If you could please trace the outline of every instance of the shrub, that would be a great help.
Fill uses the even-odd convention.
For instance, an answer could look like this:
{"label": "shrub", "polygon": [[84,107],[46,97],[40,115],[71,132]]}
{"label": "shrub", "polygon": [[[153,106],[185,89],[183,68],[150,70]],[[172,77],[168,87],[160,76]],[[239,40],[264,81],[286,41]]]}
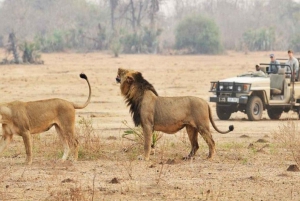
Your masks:
{"label": "shrub", "polygon": [[290,120],[285,123],[280,124],[278,127],[278,131],[275,131],[274,134],[274,138],[279,145],[280,146],[282,146],[288,150],[296,164],[299,166],[300,166],[300,138],[299,134],[300,130],[296,121],[295,121]]}
{"label": "shrub", "polygon": [[3,36],[1,34],[0,36],[0,48],[4,47],[3,40]]}
{"label": "shrub", "polygon": [[243,33],[242,40],[243,42],[246,46],[248,50],[253,51],[264,51],[273,50],[274,45],[275,41],[275,30],[272,28],[263,28],[259,29],[251,29]]}
{"label": "shrub", "polygon": [[159,37],[162,33],[162,29],[152,30],[151,30],[147,27],[145,27],[139,31],[135,33],[123,33],[120,41],[123,47],[124,54],[125,53],[156,53],[159,42]]}
{"label": "shrub", "polygon": [[22,43],[19,46],[20,49],[23,53],[22,57],[23,63],[39,64],[43,64],[43,61],[41,59],[41,55],[39,51],[39,47],[34,43],[31,43],[26,41]]}
{"label": "shrub", "polygon": [[[124,138],[135,141],[136,142],[143,145],[144,143],[144,136],[142,127],[135,127],[133,128],[128,125],[127,121],[122,121],[122,122],[128,129],[129,130],[125,130],[123,135],[121,136]],[[152,136],[152,140],[151,147],[154,148],[155,148],[156,145],[158,140],[160,140],[162,136],[162,133],[157,131],[154,131]],[[134,138],[135,139],[128,138],[128,135],[132,135]]]}
{"label": "shrub", "polygon": [[190,53],[213,54],[217,54],[222,52],[223,48],[221,44],[219,29],[216,24],[213,20],[202,16],[188,16],[181,21],[177,26],[175,33],[175,40],[177,49],[185,49],[187,48]]}
{"label": "shrub", "polygon": [[118,57],[121,51],[122,47],[121,43],[118,37],[114,37],[116,38],[112,39],[110,46],[110,48],[114,55],[114,57]]}
{"label": "shrub", "polygon": [[290,48],[294,50],[295,51],[300,51],[300,34],[298,33],[294,35],[293,35],[291,39],[289,44]]}
{"label": "shrub", "polygon": [[48,35],[39,35],[35,37],[35,42],[41,50],[43,52],[57,52],[62,51],[66,48],[65,43],[65,33],[61,31],[54,31],[52,34]]}
{"label": "shrub", "polygon": [[78,159],[81,160],[94,160],[95,158],[99,158],[102,154],[100,147],[101,147],[101,141],[100,136],[96,135],[93,127],[93,123],[92,118],[87,118],[81,117],[78,121],[76,127],[77,136],[79,137],[79,141],[80,147],[79,145]]}

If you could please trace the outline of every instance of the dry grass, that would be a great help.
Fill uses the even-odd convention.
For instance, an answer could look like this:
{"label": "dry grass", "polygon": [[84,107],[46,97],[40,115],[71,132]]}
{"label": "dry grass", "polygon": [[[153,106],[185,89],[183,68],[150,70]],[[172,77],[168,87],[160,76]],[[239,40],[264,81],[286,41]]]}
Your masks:
{"label": "dry grass", "polygon": [[273,133],[274,138],[278,145],[279,146],[288,150],[292,157],[295,163],[300,167],[300,137],[299,132],[300,134],[300,129],[298,125],[298,122],[293,120],[289,120],[280,124],[277,131],[274,131],[274,135]]}

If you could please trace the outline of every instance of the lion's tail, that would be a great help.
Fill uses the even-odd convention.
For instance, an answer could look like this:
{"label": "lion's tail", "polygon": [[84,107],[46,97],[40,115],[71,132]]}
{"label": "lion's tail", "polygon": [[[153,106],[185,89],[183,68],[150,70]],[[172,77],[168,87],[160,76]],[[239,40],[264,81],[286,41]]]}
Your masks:
{"label": "lion's tail", "polygon": [[215,124],[215,123],[212,118],[211,109],[209,105],[208,106],[209,114],[209,118],[212,125],[216,131],[222,134],[226,134],[234,130],[234,126],[232,125],[229,126],[229,130],[227,131],[220,131]]}
{"label": "lion's tail", "polygon": [[87,81],[89,89],[89,95],[87,101],[83,104],[79,104],[73,103],[74,108],[77,109],[82,109],[86,107],[90,102],[91,98],[91,86],[87,77],[85,74],[81,73],[80,76],[80,78],[85,79]]}

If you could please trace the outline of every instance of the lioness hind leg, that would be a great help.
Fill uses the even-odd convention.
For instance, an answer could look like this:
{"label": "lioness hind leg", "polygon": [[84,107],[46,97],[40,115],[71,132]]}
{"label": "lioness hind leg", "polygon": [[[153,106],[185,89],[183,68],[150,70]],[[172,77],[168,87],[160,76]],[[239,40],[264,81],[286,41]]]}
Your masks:
{"label": "lioness hind leg", "polygon": [[26,155],[27,155],[25,163],[29,165],[32,164],[32,143],[31,136],[29,131],[25,131],[21,133],[21,135],[23,139],[24,145],[25,145]]}
{"label": "lioness hind leg", "polygon": [[69,142],[67,138],[66,137],[66,132],[61,128],[57,125],[55,125],[55,128],[59,136],[59,139],[60,137],[62,144],[63,142],[64,152],[61,160],[64,161],[68,158],[70,151]]}
{"label": "lioness hind leg", "polygon": [[210,129],[202,128],[201,128],[199,132],[203,138],[206,142],[209,148],[209,153],[207,158],[209,159],[212,158],[215,152],[215,143],[209,130]]}
{"label": "lioness hind leg", "polygon": [[191,150],[189,154],[187,155],[189,156],[183,157],[184,160],[189,159],[194,156],[199,148],[198,139],[198,133],[197,129],[191,126],[186,126],[186,130],[188,134],[191,145]]}
{"label": "lioness hind leg", "polygon": [[9,143],[10,145],[10,143],[12,140],[13,135],[10,131],[10,130],[7,125],[4,125],[3,123],[2,128],[2,137],[0,141],[0,153],[4,151],[6,148]]}
{"label": "lioness hind leg", "polygon": [[79,145],[78,139],[74,139],[72,145],[73,143],[74,149],[74,161],[77,161],[78,157]]}

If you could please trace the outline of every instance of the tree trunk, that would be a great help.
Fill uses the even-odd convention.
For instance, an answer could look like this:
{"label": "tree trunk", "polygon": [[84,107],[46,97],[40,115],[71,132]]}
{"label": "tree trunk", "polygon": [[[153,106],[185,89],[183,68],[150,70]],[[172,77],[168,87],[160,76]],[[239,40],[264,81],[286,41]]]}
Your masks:
{"label": "tree trunk", "polygon": [[110,0],[111,16],[111,28],[113,32],[114,35],[115,32],[115,11],[118,4],[118,0]]}
{"label": "tree trunk", "polygon": [[131,22],[132,28],[134,32],[135,34],[136,32],[136,22],[135,9],[134,5],[133,0],[130,0],[131,14],[132,17]]}
{"label": "tree trunk", "polygon": [[13,32],[9,34],[9,41],[11,45],[11,50],[13,53],[14,59],[14,63],[19,64],[19,56],[17,51],[16,38],[14,33]]}

